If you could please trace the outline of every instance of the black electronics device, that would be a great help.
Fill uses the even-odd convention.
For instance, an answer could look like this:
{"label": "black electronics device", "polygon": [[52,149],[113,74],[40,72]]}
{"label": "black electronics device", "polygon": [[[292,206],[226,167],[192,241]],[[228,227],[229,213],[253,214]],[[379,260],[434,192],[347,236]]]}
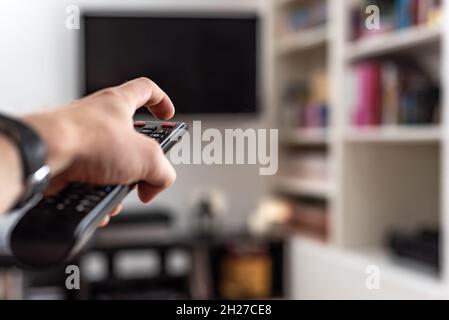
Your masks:
{"label": "black electronics device", "polygon": [[[59,265],[76,254],[93,234],[101,220],[112,211],[134,187],[121,185],[95,186],[78,183],[72,183],[56,195],[42,199],[39,203],[22,216],[12,230],[9,244],[12,253],[19,263],[26,267],[39,268],[47,268]],[[164,152],[168,152],[187,130],[187,124],[174,122],[139,121],[134,124],[137,131],[159,142]]]}
{"label": "black electronics device", "polygon": [[82,61],[84,65],[84,74],[81,95],[89,94],[106,87],[117,85],[136,77],[145,76],[156,82],[170,97],[176,107],[177,115],[188,114],[257,114],[260,94],[260,60],[259,54],[260,43],[258,18],[256,14],[244,14],[230,13],[226,14],[200,13],[165,13],[127,12],[113,13],[88,11],[83,14]]}

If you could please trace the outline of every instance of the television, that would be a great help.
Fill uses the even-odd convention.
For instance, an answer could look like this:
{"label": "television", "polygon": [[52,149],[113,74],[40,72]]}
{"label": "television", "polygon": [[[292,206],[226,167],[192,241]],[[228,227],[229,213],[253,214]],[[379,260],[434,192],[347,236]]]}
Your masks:
{"label": "television", "polygon": [[257,15],[218,16],[192,15],[178,16],[156,15],[152,16],[142,15],[117,16],[102,14],[85,13],[83,17],[84,41],[84,94],[88,94],[103,88],[116,85],[137,77],[146,76],[156,82],[172,99],[178,114],[233,114],[256,113],[258,109],[258,19]]}

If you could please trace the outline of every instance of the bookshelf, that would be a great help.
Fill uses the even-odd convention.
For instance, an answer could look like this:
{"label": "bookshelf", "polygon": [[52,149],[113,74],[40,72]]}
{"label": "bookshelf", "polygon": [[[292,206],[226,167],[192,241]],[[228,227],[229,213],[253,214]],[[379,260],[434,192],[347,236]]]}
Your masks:
{"label": "bookshelf", "polygon": [[[449,178],[446,166],[449,159],[448,137],[449,131],[449,115],[446,104],[448,91],[447,70],[449,35],[444,34],[448,5],[444,0],[442,7],[442,23],[422,24],[353,40],[350,33],[351,10],[363,1],[326,0],[327,14],[326,24],[280,36],[277,27],[288,12],[307,1],[278,1],[273,2],[272,8],[275,45],[273,57],[275,98],[274,108],[279,115],[285,106],[284,92],[292,79],[307,79],[318,64],[327,71],[328,121],[326,128],[305,128],[286,126],[285,117],[279,116],[273,121],[280,130],[282,150],[294,149],[298,154],[321,150],[326,158],[328,174],[324,181],[285,176],[274,178],[271,190],[286,197],[316,198],[326,203],[329,236],[326,242],[312,240],[299,230],[291,244],[290,270],[292,270],[291,297],[298,299],[319,298],[394,299],[432,299],[449,298],[449,244],[446,238],[449,231]],[[355,90],[349,79],[354,66],[361,62],[404,57],[411,57],[423,65],[440,87],[440,117],[435,122],[417,125],[404,124],[353,125],[351,115],[352,104],[346,92]],[[439,229],[440,269],[436,270],[424,264],[397,258],[385,245],[392,231],[410,232],[423,227]],[[365,286],[367,266],[377,266],[380,272],[380,290],[370,290]],[[290,152],[281,152],[281,159]]]}
{"label": "bookshelf", "polygon": [[316,197],[320,198],[329,199],[332,195],[332,191],[331,187],[328,183],[321,181],[317,181],[304,179],[286,178],[279,178],[277,181],[277,189],[290,194],[294,195]]}
{"label": "bookshelf", "polygon": [[360,40],[348,45],[347,55],[346,58],[351,61],[364,59],[390,53],[395,53],[407,50],[413,50],[417,48],[425,48],[431,45],[439,43],[441,39],[442,30],[440,26],[427,26],[418,26],[373,37]]}
{"label": "bookshelf", "polygon": [[325,46],[327,42],[327,31],[325,27],[316,27],[308,30],[295,32],[291,34],[283,36],[277,43],[277,51],[278,55],[283,55],[292,54],[308,49]]}
{"label": "bookshelf", "polygon": [[282,139],[283,144],[290,145],[295,145],[299,146],[306,145],[326,145],[329,141],[330,138],[326,129],[322,128],[313,128],[311,129],[292,129],[287,131],[283,134]]}
{"label": "bookshelf", "polygon": [[368,128],[358,129],[350,128],[346,130],[344,139],[348,142],[357,142],[361,143],[365,142],[394,143],[440,143],[442,136],[442,132],[440,126],[413,127],[401,126],[383,126],[376,128]]}

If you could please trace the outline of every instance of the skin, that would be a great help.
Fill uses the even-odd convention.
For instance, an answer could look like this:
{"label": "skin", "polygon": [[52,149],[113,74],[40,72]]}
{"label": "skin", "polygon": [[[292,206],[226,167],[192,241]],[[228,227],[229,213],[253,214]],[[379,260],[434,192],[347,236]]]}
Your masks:
{"label": "skin", "polygon": [[[108,88],[49,112],[29,115],[21,119],[37,131],[48,147],[48,164],[51,168],[52,178],[47,194],[55,193],[70,182],[81,182],[93,184],[130,184],[138,181],[138,195],[142,202],[148,203],[158,194],[173,183],[176,177],[175,171],[163,153],[157,142],[136,132],[133,126],[132,117],[139,106],[145,105],[154,116],[162,120],[168,120],[174,115],[175,109],[168,96],[153,82],[146,78],[138,78],[116,87]],[[0,167],[0,213],[7,211],[20,197],[23,191],[23,180],[20,159],[15,146],[5,137],[0,134],[0,152],[1,156]],[[121,204],[111,212],[110,216],[116,216],[122,208]],[[111,217],[106,217],[100,225],[105,226]]]}

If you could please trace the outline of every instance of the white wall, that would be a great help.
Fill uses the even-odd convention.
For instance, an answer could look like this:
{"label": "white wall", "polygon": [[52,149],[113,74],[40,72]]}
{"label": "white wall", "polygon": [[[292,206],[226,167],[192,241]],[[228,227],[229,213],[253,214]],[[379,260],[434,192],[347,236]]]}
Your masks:
{"label": "white wall", "polygon": [[[16,0],[0,2],[0,111],[21,114],[63,104],[77,97],[78,56],[76,44],[77,31],[65,29],[65,9],[68,4],[79,4],[83,7],[103,7],[109,9],[114,5],[117,9],[126,8],[159,8],[196,10],[224,8],[228,10],[242,9],[257,10],[261,6],[258,1],[229,0],[225,1],[211,0],[185,1],[152,0],[142,1],[83,1],[51,0]],[[226,223],[231,226],[241,225],[250,211],[255,207],[263,189],[263,184],[256,167],[232,166],[183,166],[177,168],[178,180],[172,188],[156,200],[155,205],[167,205],[175,209],[183,216],[186,212],[190,197],[199,190],[218,189],[226,193],[229,203],[229,218]],[[247,120],[230,119],[226,121],[209,119],[207,126],[224,128],[260,126],[261,120]],[[134,194],[126,203],[131,207],[140,206]]]}

